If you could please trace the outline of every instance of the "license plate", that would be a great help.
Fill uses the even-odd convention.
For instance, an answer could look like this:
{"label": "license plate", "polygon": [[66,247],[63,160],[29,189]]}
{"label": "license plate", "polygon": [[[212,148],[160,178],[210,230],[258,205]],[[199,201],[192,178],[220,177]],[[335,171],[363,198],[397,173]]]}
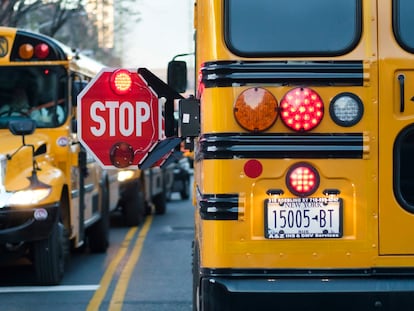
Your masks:
{"label": "license plate", "polygon": [[339,198],[278,198],[276,199],[269,199],[265,200],[265,237],[269,239],[292,239],[315,238],[338,238],[342,237],[342,200]]}

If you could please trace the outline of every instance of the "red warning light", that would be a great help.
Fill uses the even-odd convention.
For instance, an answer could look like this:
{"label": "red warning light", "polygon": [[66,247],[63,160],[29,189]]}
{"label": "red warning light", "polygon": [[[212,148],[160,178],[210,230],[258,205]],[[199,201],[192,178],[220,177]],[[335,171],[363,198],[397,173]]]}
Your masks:
{"label": "red warning light", "polygon": [[113,73],[110,78],[110,84],[111,88],[115,93],[119,95],[123,95],[128,93],[131,91],[132,81],[131,72],[127,70],[123,69],[119,69],[114,72]]}

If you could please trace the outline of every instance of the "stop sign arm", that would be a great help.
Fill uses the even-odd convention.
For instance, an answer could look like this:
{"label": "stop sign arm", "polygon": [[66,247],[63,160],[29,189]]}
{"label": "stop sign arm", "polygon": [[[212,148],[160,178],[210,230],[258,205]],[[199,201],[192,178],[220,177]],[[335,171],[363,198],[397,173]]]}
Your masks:
{"label": "stop sign arm", "polygon": [[140,74],[159,97],[163,97],[166,99],[164,115],[165,121],[165,133],[166,137],[177,137],[177,125],[174,119],[174,99],[183,99],[184,97],[173,89],[167,84],[159,78],[146,68],[138,68],[138,74]]}

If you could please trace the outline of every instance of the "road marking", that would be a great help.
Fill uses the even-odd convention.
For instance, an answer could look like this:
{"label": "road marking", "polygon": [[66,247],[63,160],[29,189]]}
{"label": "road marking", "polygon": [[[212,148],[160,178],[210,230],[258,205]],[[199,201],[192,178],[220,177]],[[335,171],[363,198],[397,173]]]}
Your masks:
{"label": "road marking", "polygon": [[140,257],[144,242],[151,225],[152,221],[152,215],[148,215],[143,227],[140,232],[137,238],[135,245],[127,262],[121,273],[110,302],[109,310],[114,311],[121,311],[126,292],[129,284],[130,278],[137,263]]}
{"label": "road marking", "polygon": [[135,234],[138,228],[133,226],[128,232],[122,244],[120,249],[117,253],[113,260],[112,260],[105,273],[101,280],[100,285],[98,289],[88,304],[87,311],[94,311],[99,310],[100,305],[104,298],[115,273],[121,261],[124,257]]}
{"label": "road marking", "polygon": [[40,292],[53,292],[76,291],[96,291],[99,287],[99,285],[60,285],[58,286],[16,286],[4,287],[0,287],[0,294],[7,293],[19,293]]}

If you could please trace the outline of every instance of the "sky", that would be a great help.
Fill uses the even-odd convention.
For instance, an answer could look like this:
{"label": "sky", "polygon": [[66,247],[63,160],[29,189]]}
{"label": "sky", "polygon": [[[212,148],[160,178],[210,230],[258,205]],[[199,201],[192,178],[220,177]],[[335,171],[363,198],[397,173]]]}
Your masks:
{"label": "sky", "polygon": [[129,25],[127,34],[123,41],[123,67],[133,68],[140,67],[145,67],[151,70],[164,69],[172,58],[178,54],[193,52],[193,0],[137,0],[137,9],[141,14],[141,20],[135,24]]}

